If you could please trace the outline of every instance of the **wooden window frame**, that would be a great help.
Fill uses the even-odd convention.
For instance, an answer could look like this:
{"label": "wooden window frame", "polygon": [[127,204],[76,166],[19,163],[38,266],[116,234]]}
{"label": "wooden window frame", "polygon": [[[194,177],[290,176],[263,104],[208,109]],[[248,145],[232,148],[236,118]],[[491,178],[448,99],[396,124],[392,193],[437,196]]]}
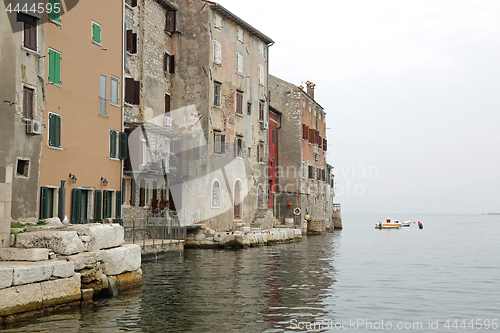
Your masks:
{"label": "wooden window frame", "polygon": [[48,114],[48,147],[61,150],[62,125],[62,115],[50,112]]}
{"label": "wooden window frame", "polygon": [[218,108],[222,107],[221,106],[222,100],[221,91],[222,93],[222,84],[218,82],[214,82],[214,106]]}
{"label": "wooden window frame", "polygon": [[241,91],[237,91],[236,109],[236,114],[243,115],[243,92]]}

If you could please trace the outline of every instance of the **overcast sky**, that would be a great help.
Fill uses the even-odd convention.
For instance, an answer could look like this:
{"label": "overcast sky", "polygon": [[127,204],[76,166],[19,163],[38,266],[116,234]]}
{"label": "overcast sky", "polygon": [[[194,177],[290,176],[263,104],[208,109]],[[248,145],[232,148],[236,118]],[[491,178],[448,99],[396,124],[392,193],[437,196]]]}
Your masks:
{"label": "overcast sky", "polygon": [[270,73],[297,85],[308,80],[316,83],[315,99],[326,109],[329,146],[328,162],[336,167],[337,196],[335,200],[342,204],[343,212],[382,213],[469,213],[500,212],[500,1],[496,0],[391,0],[312,0],[308,1],[286,0],[220,0],[220,4],[277,42],[270,49]]}

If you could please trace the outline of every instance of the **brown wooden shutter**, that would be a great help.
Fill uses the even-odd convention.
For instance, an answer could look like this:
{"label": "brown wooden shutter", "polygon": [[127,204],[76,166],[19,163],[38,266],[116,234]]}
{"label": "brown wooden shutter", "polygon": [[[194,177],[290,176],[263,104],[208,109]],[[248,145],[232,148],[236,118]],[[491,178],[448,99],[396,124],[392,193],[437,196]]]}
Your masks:
{"label": "brown wooden shutter", "polygon": [[132,49],[131,53],[135,54],[136,52],[137,54],[137,33],[133,33],[132,36]]}
{"label": "brown wooden shutter", "polygon": [[175,30],[175,11],[167,11],[166,14],[166,26],[165,30],[169,32],[174,32]]}
{"label": "brown wooden shutter", "polygon": [[164,55],[164,70],[166,73],[169,69],[169,57],[168,53],[165,52]]}
{"label": "brown wooden shutter", "polygon": [[327,139],[323,139],[323,150],[326,151],[327,151]]}
{"label": "brown wooden shutter", "polygon": [[134,89],[133,94],[134,97],[133,102],[134,105],[139,105],[140,103],[140,81],[134,81],[133,88]]}
{"label": "brown wooden shutter", "polygon": [[133,104],[134,100],[134,79],[132,78],[125,78],[125,102],[131,104]]}
{"label": "brown wooden shutter", "polygon": [[140,206],[143,207],[145,206],[145,189],[146,183],[145,185],[145,180],[141,180],[140,185]]}
{"label": "brown wooden shutter", "polygon": [[170,95],[166,94],[165,95],[165,114],[169,114],[171,110],[171,99]]}
{"label": "brown wooden shutter", "polygon": [[175,55],[170,55],[169,60],[170,60],[169,67],[169,73],[171,74],[175,73]]}
{"label": "brown wooden shutter", "polygon": [[133,48],[133,31],[131,30],[127,30],[127,42],[126,46],[128,47],[125,49],[129,52],[132,52]]}
{"label": "brown wooden shutter", "polygon": [[243,108],[242,110],[243,102],[243,93],[239,92],[237,92],[237,101],[236,112],[239,114],[243,114]]}

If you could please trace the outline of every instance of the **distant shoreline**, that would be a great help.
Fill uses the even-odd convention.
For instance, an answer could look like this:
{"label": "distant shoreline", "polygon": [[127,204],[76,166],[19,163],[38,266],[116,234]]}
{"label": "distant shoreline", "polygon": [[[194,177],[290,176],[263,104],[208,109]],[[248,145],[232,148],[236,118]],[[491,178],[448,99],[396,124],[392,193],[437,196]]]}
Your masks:
{"label": "distant shoreline", "polygon": [[482,215],[500,215],[500,213],[482,213]]}

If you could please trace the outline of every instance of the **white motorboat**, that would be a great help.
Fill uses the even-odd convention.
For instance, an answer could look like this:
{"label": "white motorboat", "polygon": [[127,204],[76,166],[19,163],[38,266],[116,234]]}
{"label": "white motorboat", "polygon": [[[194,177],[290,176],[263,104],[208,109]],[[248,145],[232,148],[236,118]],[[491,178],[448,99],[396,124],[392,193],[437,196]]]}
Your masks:
{"label": "white motorboat", "polygon": [[383,222],[380,222],[376,223],[375,228],[382,229],[397,229],[401,228],[402,225],[400,221],[397,220],[387,219]]}
{"label": "white motorboat", "polygon": [[401,223],[401,227],[410,227],[412,222],[410,221],[402,221]]}

